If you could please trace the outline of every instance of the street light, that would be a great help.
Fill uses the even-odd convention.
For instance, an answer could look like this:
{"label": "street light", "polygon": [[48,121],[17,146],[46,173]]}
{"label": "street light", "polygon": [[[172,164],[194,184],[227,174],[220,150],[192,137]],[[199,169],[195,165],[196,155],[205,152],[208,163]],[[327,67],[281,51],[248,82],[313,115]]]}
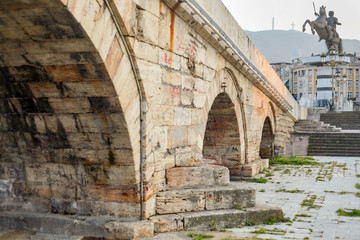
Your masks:
{"label": "street light", "polygon": [[[342,72],[342,68],[339,66],[344,64],[343,63],[345,58],[345,54],[343,53],[337,54],[335,48],[330,48],[329,53],[328,51],[329,60],[331,61],[326,62],[326,58],[327,56],[325,53],[321,54],[320,59],[321,57],[321,63],[325,66],[331,66],[332,73],[331,76],[332,92],[331,107],[330,111],[334,110],[333,108],[335,107],[335,111],[339,110],[338,104],[341,87],[341,85],[345,82],[347,78],[346,73],[343,75],[339,74]],[[335,86],[337,89],[337,96],[335,96]],[[336,72],[334,75],[334,70],[336,67]],[[335,60],[338,55],[338,61]],[[343,85],[343,89],[345,90],[345,88]]]}

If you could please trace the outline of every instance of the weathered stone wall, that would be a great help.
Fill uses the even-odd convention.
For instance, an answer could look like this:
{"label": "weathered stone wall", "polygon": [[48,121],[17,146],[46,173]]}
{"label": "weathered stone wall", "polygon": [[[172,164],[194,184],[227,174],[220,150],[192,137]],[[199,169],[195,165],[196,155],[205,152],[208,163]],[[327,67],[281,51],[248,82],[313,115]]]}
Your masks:
{"label": "weathered stone wall", "polygon": [[[143,150],[144,212],[146,218],[156,213],[155,194],[166,187],[167,170],[176,167],[197,165],[203,161],[203,155],[209,145],[205,138],[213,134],[211,122],[225,123],[221,136],[226,154],[220,163],[229,167],[231,174],[240,174],[242,164],[250,164],[259,159],[262,132],[266,118],[275,136],[274,140],[275,150],[283,151],[293,122],[297,115],[297,105],[270,66],[240,28],[220,1],[199,1],[244,53],[262,72],[293,107],[292,112],[284,112],[264,91],[243,68],[223,54],[223,46],[196,25],[196,19],[180,5],[173,9],[177,1],[145,0],[128,0],[114,1],[120,18],[116,21],[103,0],[68,0],[30,1],[26,3],[15,0],[10,4],[0,4],[1,15],[0,48],[0,121],[1,138],[0,187],[1,209],[20,209],[32,211],[95,215],[110,215],[122,217],[140,217],[140,122],[142,118],[144,139]],[[219,119],[218,100],[225,92],[227,104],[231,107],[232,122],[226,120],[227,113],[221,113]]]}

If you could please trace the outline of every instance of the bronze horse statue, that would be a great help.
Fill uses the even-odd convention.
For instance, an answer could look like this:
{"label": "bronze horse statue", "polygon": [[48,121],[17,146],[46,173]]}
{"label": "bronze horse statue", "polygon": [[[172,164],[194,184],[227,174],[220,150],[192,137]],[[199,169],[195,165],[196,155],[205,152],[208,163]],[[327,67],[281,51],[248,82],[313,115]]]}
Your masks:
{"label": "bronze horse statue", "polygon": [[335,29],[332,29],[328,24],[327,20],[326,7],[322,6],[320,9],[317,19],[314,21],[306,20],[302,27],[303,33],[306,29],[305,27],[308,23],[311,27],[312,34],[315,34],[315,30],[319,37],[319,41],[323,40],[323,38],[326,42],[326,45],[329,53],[332,48],[336,50],[336,52],[341,53],[343,52],[342,40],[338,35]]}

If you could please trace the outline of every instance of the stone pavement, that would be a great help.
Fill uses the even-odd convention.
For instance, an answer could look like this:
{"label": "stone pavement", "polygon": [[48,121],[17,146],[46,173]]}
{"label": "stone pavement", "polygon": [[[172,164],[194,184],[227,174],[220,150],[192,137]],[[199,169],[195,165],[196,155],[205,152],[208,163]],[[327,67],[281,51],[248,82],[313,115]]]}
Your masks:
{"label": "stone pavement", "polygon": [[[355,193],[360,191],[355,188],[355,184],[360,182],[360,157],[315,157],[321,163],[317,166],[299,166],[279,165],[271,167],[271,171],[275,175],[266,177],[269,181],[265,184],[248,182],[246,184],[257,190],[257,205],[264,205],[277,206],[282,208],[286,217],[290,218],[292,222],[278,223],[271,225],[261,225],[230,229],[226,229],[226,232],[215,231],[199,232],[190,231],[160,234],[146,240],[171,240],[192,239],[186,236],[190,233],[201,233],[214,236],[213,240],[217,240],[256,239],[309,239],[313,240],[320,239],[330,240],[334,239],[355,240],[360,240],[360,217],[349,217],[337,216],[336,210],[340,208],[360,209],[360,198],[355,196]],[[11,239],[32,239],[25,233],[21,233],[17,238],[13,235]],[[8,236],[0,234],[0,240],[9,239]],[[306,202],[311,206],[302,206],[303,200],[310,200]],[[266,234],[260,233],[251,233],[255,231],[261,232],[266,231]],[[239,184],[244,184],[244,182],[239,182]]]}
{"label": "stone pavement", "polygon": [[[256,237],[260,239],[335,239],[360,240],[360,217],[348,217],[338,216],[336,212],[339,208],[360,209],[360,198],[355,196],[355,193],[360,191],[355,188],[355,184],[360,182],[360,157],[315,157],[321,163],[317,166],[300,166],[278,165],[272,167],[273,176],[266,177],[270,180],[266,184],[256,183],[245,183],[257,190],[256,201],[258,205],[264,205],[277,206],[282,208],[286,217],[290,218],[291,222],[279,223],[272,225],[261,225],[231,229],[227,229],[227,232],[205,232],[206,234],[215,236],[214,240],[227,238],[228,239],[242,239],[245,237]],[[192,239],[186,236],[190,232],[175,233],[160,234],[151,239]],[[303,200],[308,200],[310,206],[302,206]],[[264,234],[251,233],[255,231],[262,232],[268,232]],[[244,184],[242,181],[238,184]]]}

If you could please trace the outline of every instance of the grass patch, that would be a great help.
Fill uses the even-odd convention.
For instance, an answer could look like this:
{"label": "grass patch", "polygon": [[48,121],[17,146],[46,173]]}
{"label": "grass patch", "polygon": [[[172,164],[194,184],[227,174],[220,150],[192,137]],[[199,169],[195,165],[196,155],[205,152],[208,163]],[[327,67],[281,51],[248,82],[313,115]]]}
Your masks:
{"label": "grass patch", "polygon": [[248,181],[250,182],[263,183],[267,183],[268,181],[268,180],[261,177],[258,179],[253,179]]}
{"label": "grass patch", "polygon": [[311,215],[305,214],[296,214],[295,217],[313,217]]}
{"label": "grass patch", "polygon": [[355,194],[356,197],[360,197],[360,192],[358,192],[356,193]]}
{"label": "grass patch", "polygon": [[246,221],[245,224],[245,226],[255,226],[256,225],[255,222],[250,222]]}
{"label": "grass patch", "polygon": [[285,169],[283,172],[283,174],[289,174],[290,175],[291,174],[291,170],[289,169]]}
{"label": "grass patch", "polygon": [[271,216],[268,220],[264,221],[263,224],[270,225],[272,225],[276,223],[283,222],[291,222],[289,218],[282,218],[280,219],[273,216]]}
{"label": "grass patch", "polygon": [[318,165],[319,163],[315,161],[315,159],[311,157],[305,156],[306,157],[291,156],[293,157],[281,156],[277,156],[275,157],[269,161],[270,165],[278,164],[285,165]]}
{"label": "grass patch", "polygon": [[314,203],[317,197],[316,195],[312,195],[312,196],[309,197],[311,198],[306,199],[305,198],[301,204],[302,207],[309,207],[306,209],[316,208],[320,208],[320,206],[318,205],[314,205]]}
{"label": "grass patch", "polygon": [[186,236],[190,237],[195,240],[200,240],[213,238],[215,236],[202,234],[191,233]]}
{"label": "grass patch", "polygon": [[274,176],[275,175],[270,172],[267,172],[266,175],[266,177]]}
{"label": "grass patch", "polygon": [[356,189],[360,189],[360,184],[358,183],[356,183],[355,186]]}
{"label": "grass patch", "polygon": [[280,190],[276,190],[275,192],[279,192],[294,193],[302,193],[305,191],[303,190],[299,190],[297,189],[293,190],[279,189]]}
{"label": "grass patch", "polygon": [[273,239],[266,239],[255,237],[238,238],[233,238],[229,237],[231,238],[223,238],[220,240],[275,240]]}
{"label": "grass patch", "polygon": [[360,209],[351,209],[347,210],[341,209],[339,209],[335,212],[339,215],[337,216],[343,216],[356,217],[360,217]]}
{"label": "grass patch", "polygon": [[360,174],[356,174],[356,177],[359,178],[360,178]]}
{"label": "grass patch", "polygon": [[286,231],[284,230],[276,229],[278,228],[270,229],[261,228],[251,232],[252,233],[261,234],[265,234],[280,235],[285,235],[286,233]]}
{"label": "grass patch", "polygon": [[246,212],[246,209],[242,207],[239,205],[235,205],[235,209],[240,210]]}
{"label": "grass patch", "polygon": [[279,167],[277,167],[273,170],[276,171],[281,171],[283,169]]}

